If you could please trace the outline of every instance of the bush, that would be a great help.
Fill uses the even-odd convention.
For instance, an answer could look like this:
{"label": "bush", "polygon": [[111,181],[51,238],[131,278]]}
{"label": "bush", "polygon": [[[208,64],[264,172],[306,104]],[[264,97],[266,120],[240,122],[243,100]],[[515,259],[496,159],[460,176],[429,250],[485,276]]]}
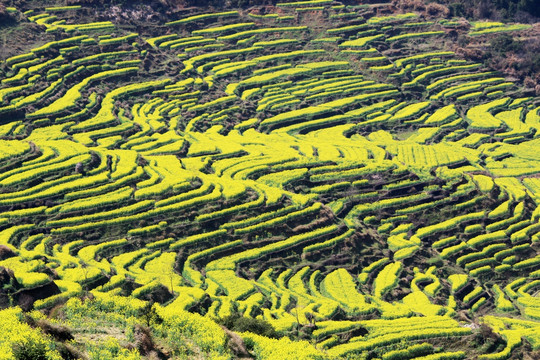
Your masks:
{"label": "bush", "polygon": [[16,360],[48,360],[47,354],[47,346],[45,342],[34,341],[31,337],[30,339],[24,342],[14,344],[12,349],[13,355]]}
{"label": "bush", "polygon": [[512,36],[508,34],[502,34],[490,41],[490,47],[491,51],[500,54],[504,54],[510,52],[518,51],[521,48],[518,42],[514,40]]}
{"label": "bush", "polygon": [[537,54],[532,55],[531,62],[531,67],[533,72],[540,72],[540,54],[537,53]]}
{"label": "bush", "polygon": [[257,319],[245,317],[238,313],[235,313],[217,321],[222,325],[231,330],[237,332],[250,332],[267,337],[272,338],[280,338],[279,334],[278,334],[271,324],[264,320]]}

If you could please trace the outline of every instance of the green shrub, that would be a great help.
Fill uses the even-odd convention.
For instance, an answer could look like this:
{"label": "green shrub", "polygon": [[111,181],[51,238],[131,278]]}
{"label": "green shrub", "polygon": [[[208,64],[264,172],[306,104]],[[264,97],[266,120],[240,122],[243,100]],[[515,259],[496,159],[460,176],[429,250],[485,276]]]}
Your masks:
{"label": "green shrub", "polygon": [[220,324],[235,332],[250,332],[267,337],[272,338],[279,338],[279,335],[271,324],[265,320],[245,317],[238,313],[234,313],[218,321]]}
{"label": "green shrub", "polygon": [[47,345],[45,342],[41,342],[35,341],[31,338],[27,341],[14,344],[12,349],[13,355],[16,360],[48,360],[47,354]]}
{"label": "green shrub", "polygon": [[501,54],[505,54],[509,52],[513,52],[519,50],[521,46],[518,42],[513,39],[512,35],[504,33],[496,37],[490,41],[490,50],[495,53]]}

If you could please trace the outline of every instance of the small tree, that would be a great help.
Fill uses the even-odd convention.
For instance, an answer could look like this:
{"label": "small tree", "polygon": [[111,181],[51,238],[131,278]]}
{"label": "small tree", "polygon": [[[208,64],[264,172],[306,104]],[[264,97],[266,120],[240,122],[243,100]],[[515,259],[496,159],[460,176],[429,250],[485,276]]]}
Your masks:
{"label": "small tree", "polygon": [[139,317],[142,318],[146,325],[146,326],[150,328],[152,324],[159,324],[163,321],[162,319],[158,314],[154,305],[153,301],[148,301],[146,305],[139,310]]}
{"label": "small tree", "polygon": [[47,352],[47,347],[46,343],[42,341],[38,341],[32,338],[26,339],[26,341],[14,344],[12,348],[13,355],[16,360],[47,360],[48,358],[46,354]]}

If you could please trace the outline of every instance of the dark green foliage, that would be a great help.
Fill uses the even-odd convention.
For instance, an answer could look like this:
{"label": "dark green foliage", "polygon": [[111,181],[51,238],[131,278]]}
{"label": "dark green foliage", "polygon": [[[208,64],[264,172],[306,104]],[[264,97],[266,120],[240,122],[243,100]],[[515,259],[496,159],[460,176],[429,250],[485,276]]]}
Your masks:
{"label": "dark green foliage", "polygon": [[514,40],[512,36],[508,34],[502,34],[497,37],[491,40],[490,47],[491,51],[500,54],[504,54],[510,52],[516,51],[520,49],[520,46],[518,42]]}
{"label": "dark green foliage", "polygon": [[248,331],[256,334],[272,338],[279,338],[280,336],[276,331],[271,324],[264,320],[257,319],[244,317],[238,313],[234,313],[220,320],[219,323],[229,329],[236,332],[244,332]]}
{"label": "dark green foliage", "polygon": [[47,351],[45,342],[38,342],[31,339],[26,342],[15,344],[12,349],[15,360],[47,360],[46,351]]}
{"label": "dark green foliage", "polygon": [[[503,33],[499,35],[491,40],[488,52],[485,53],[488,57],[488,65],[498,69],[511,68],[517,70],[524,76],[529,76],[533,79],[540,70],[540,61],[539,44],[533,41],[518,41],[510,34]],[[510,56],[510,54],[515,54],[515,56]]]}
{"label": "dark green foliage", "polygon": [[532,61],[533,70],[536,72],[540,72],[540,53],[539,55],[538,53],[534,55]]}
{"label": "dark green foliage", "polygon": [[[501,17],[506,20],[516,21],[520,20],[523,14],[527,14],[536,17],[540,17],[540,6],[537,0],[452,0],[436,0],[435,2],[446,4],[449,9],[451,16],[463,16],[475,18],[494,18]],[[516,19],[518,16],[520,19]]]}
{"label": "dark green foliage", "polygon": [[497,7],[506,11],[509,17],[515,16],[516,12],[521,11],[529,13],[534,16],[540,16],[540,7],[537,0],[494,0],[493,2]]}
{"label": "dark green foliage", "polygon": [[158,324],[162,324],[163,320],[158,314],[154,305],[150,300],[144,307],[139,310],[138,317],[142,319],[147,327],[151,327],[153,325]]}
{"label": "dark green foliage", "polygon": [[463,16],[465,16],[465,12],[466,13],[464,4],[459,2],[454,2],[450,4],[449,3],[448,7],[450,11],[450,15],[454,17]]}

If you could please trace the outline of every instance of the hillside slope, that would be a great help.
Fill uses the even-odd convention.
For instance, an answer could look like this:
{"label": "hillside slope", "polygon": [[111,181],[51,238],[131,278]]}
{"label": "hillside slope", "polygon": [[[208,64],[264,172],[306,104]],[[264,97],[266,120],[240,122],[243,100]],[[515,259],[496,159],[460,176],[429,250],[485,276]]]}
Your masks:
{"label": "hillside slope", "polygon": [[467,20],[422,12],[397,12],[392,4],[346,5],[332,0],[312,0],[240,9],[173,8],[162,2],[58,6],[23,0],[5,8],[0,73],[0,298],[2,323],[12,331],[0,336],[0,358],[137,358],[222,359],[536,359],[540,352],[540,332],[540,99],[533,72],[501,72],[472,56],[473,50],[483,53],[485,45],[504,36],[517,44],[538,43],[538,25]]}

